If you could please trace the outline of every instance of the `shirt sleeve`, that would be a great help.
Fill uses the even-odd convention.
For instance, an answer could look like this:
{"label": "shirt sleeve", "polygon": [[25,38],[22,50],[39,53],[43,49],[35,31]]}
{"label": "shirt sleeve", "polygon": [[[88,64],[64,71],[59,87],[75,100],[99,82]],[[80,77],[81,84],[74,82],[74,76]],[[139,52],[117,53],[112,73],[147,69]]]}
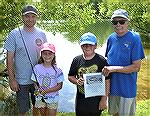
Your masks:
{"label": "shirt sleeve", "polygon": [[61,69],[60,68],[58,72],[57,83],[63,82],[64,80],[64,75]]}
{"label": "shirt sleeve", "polygon": [[70,68],[68,76],[75,76],[76,74],[77,68],[77,64],[78,62],[77,57],[75,57],[72,62]]}
{"label": "shirt sleeve", "polygon": [[[132,61],[133,61],[145,58],[144,51],[141,40],[140,36],[137,34],[135,36],[133,49],[131,50],[133,51],[132,54]],[[137,51],[139,52],[134,52]]]}
{"label": "shirt sleeve", "polygon": [[15,52],[16,47],[16,43],[15,40],[17,36],[16,32],[14,31],[16,30],[14,30],[10,32],[6,38],[5,44],[4,45],[4,49],[5,49],[10,52]]}

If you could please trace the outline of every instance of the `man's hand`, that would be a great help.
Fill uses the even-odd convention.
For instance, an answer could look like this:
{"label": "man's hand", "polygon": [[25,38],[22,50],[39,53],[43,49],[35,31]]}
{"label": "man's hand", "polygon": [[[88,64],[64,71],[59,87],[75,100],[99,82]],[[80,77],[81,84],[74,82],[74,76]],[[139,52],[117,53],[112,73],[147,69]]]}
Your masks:
{"label": "man's hand", "polygon": [[107,77],[110,73],[115,72],[116,72],[119,67],[117,66],[105,66],[102,70],[103,75]]}
{"label": "man's hand", "polygon": [[9,83],[10,87],[12,91],[16,92],[20,90],[19,86],[16,80],[14,79],[12,80],[10,80]]}

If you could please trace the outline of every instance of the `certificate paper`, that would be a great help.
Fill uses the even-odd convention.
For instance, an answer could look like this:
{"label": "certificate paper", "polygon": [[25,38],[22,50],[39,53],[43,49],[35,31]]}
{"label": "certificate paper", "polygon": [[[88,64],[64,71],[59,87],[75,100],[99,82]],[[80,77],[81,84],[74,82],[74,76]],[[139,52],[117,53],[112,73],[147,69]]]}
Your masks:
{"label": "certificate paper", "polygon": [[87,74],[83,74],[84,82],[84,88],[85,94],[85,98],[89,97],[98,96],[104,96],[105,94],[105,76],[102,75],[102,73],[89,73]]}

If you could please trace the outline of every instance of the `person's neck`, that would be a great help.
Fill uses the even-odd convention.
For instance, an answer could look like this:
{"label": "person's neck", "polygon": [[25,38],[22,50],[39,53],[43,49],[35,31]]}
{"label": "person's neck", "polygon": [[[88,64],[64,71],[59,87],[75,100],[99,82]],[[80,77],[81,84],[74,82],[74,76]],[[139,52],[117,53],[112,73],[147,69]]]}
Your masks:
{"label": "person's neck", "polygon": [[51,63],[43,63],[43,66],[46,68],[48,68],[52,67]]}
{"label": "person's neck", "polygon": [[124,33],[117,33],[118,36],[121,37],[125,35],[128,31],[127,29]]}
{"label": "person's neck", "polygon": [[25,26],[23,27],[25,31],[29,32],[33,32],[35,28],[33,27],[27,27]]}
{"label": "person's neck", "polygon": [[92,53],[94,54],[87,56],[83,54],[84,59],[86,60],[90,60],[94,57],[96,53]]}

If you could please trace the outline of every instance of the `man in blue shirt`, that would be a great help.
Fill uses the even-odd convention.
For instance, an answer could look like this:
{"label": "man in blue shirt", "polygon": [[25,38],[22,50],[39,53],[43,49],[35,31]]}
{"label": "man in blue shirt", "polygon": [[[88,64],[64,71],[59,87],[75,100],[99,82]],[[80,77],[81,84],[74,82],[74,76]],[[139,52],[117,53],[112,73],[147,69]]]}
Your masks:
{"label": "man in blue shirt", "polygon": [[106,53],[107,61],[110,66],[106,66],[103,68],[103,72],[106,77],[109,73],[112,73],[112,77],[110,80],[110,87],[109,108],[109,113],[113,115],[114,116],[132,116],[135,114],[136,98],[136,94],[137,84],[136,86],[137,78],[137,73],[140,69],[141,65],[141,61],[145,56],[144,57],[144,52],[141,41],[140,35],[136,32],[135,32],[128,30],[129,19],[127,11],[122,9],[117,9],[119,10],[114,11],[111,18],[111,21],[113,25],[114,29],[115,32],[110,35],[108,39],[107,44]]}

